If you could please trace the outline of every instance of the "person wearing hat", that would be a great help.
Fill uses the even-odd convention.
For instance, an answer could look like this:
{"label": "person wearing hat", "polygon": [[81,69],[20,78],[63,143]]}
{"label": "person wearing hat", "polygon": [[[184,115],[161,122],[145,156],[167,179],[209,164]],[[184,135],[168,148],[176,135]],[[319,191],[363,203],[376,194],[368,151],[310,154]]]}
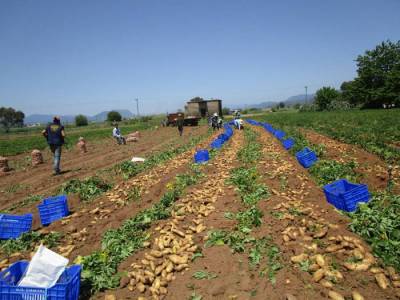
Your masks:
{"label": "person wearing hat", "polygon": [[214,113],[211,119],[212,126],[213,130],[218,130],[219,128],[219,118],[218,113]]}
{"label": "person wearing hat", "polygon": [[53,122],[48,125],[45,130],[42,131],[43,136],[45,137],[52,153],[53,153],[53,163],[54,175],[59,175],[61,171],[60,166],[62,146],[64,143],[65,135],[64,126],[61,125],[60,118],[58,115],[53,118]]}

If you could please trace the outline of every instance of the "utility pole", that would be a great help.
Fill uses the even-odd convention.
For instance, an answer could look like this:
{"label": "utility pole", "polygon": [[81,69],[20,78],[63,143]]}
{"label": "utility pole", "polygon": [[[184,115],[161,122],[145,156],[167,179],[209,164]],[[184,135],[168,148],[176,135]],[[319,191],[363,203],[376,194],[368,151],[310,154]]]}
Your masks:
{"label": "utility pole", "polygon": [[135,100],[136,101],[137,111],[137,118],[139,118],[139,101],[137,97]]}
{"label": "utility pole", "polygon": [[305,94],[306,92],[305,97],[305,102],[307,105],[308,100],[308,96],[307,91],[308,87],[306,85],[305,88]]}

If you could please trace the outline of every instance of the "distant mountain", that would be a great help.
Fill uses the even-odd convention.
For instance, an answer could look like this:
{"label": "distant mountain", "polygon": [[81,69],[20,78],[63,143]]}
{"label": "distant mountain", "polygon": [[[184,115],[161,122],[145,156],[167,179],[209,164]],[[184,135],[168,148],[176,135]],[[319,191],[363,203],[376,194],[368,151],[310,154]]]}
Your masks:
{"label": "distant mountain", "polygon": [[[56,115],[44,114],[33,114],[26,117],[25,116],[24,123],[27,124],[35,124],[39,123],[42,124],[46,124],[50,122],[52,122],[53,118]],[[70,123],[74,122],[74,120],[75,116],[71,115],[62,115],[60,116],[63,123]]]}
{"label": "distant mountain", "polygon": [[[291,105],[300,104],[304,104],[306,101],[306,95],[304,94],[302,95],[298,95],[289,97],[289,98],[284,101],[285,105]],[[311,95],[307,95],[307,102],[309,103],[314,101],[315,95],[316,94],[309,94]]]}
{"label": "distant mountain", "polygon": [[[305,93],[304,95],[300,95],[292,96],[287,99],[283,101],[268,101],[262,102],[258,104],[242,105],[240,105],[232,109],[256,108],[259,109],[265,109],[274,107],[280,103],[280,102],[284,102],[286,106],[289,106],[297,104],[304,104],[305,102]],[[313,101],[314,101],[315,95],[316,94],[310,94],[312,95],[307,95],[307,102],[309,103]]]}
{"label": "distant mountain", "polygon": [[[24,119],[24,123],[27,124],[36,124],[38,123],[42,124],[46,124],[52,121],[54,115],[48,114],[33,114],[28,116]],[[104,111],[100,113],[93,116],[88,116],[88,120],[94,122],[102,122],[106,120],[107,119],[107,115],[109,111]],[[69,123],[73,123],[75,120],[75,115],[60,115],[62,123],[66,124]],[[115,110],[120,113],[123,118],[131,118],[134,116],[129,110],[123,109],[121,110]]]}

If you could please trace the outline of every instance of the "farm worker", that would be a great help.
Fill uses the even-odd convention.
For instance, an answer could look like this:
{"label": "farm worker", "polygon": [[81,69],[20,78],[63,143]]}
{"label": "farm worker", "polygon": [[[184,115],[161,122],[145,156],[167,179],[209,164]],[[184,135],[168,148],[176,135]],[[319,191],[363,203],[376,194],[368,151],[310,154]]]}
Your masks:
{"label": "farm worker", "polygon": [[241,130],[243,126],[243,121],[240,119],[235,119],[234,122],[235,127],[239,130]]}
{"label": "farm worker", "polygon": [[125,138],[121,135],[118,125],[118,123],[115,123],[115,126],[113,130],[113,136],[117,141],[119,145],[124,144],[125,146],[126,142]]}
{"label": "farm worker", "polygon": [[219,129],[219,124],[218,120],[219,118],[217,113],[214,113],[212,117],[211,123],[212,121],[212,126],[213,130]]}
{"label": "farm worker", "polygon": [[184,120],[183,114],[181,113],[179,113],[177,119],[177,125],[180,136],[182,136],[183,132]]}
{"label": "farm worker", "polygon": [[48,143],[53,154],[53,163],[54,175],[60,175],[60,168],[61,152],[62,146],[64,143],[65,135],[64,126],[62,126],[60,121],[60,117],[55,116],[52,123],[50,123],[42,133],[47,140],[47,144]]}

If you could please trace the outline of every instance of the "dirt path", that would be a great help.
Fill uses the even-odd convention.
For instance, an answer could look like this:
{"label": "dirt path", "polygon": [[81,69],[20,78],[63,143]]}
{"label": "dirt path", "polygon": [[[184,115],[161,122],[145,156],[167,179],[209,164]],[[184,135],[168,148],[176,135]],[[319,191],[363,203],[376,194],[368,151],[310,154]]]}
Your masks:
{"label": "dirt path", "polygon": [[[400,277],[391,269],[383,269],[371,254],[368,246],[357,236],[347,229],[348,219],[338,213],[327,203],[321,190],[291,155],[285,151],[278,141],[261,128],[251,128],[260,134],[259,140],[263,147],[263,158],[256,164],[264,182],[269,188],[271,195],[267,200],[257,203],[263,214],[261,226],[253,228],[250,235],[258,239],[267,238],[270,248],[260,266],[250,266],[248,252],[233,254],[231,249],[224,242],[221,246],[204,247],[208,230],[221,229],[232,232],[238,221],[226,218],[226,212],[234,214],[245,209],[233,187],[225,184],[231,169],[237,166],[235,149],[239,149],[243,138],[240,133],[233,136],[232,147],[226,147],[205,170],[208,177],[188,191],[187,195],[178,201],[171,219],[161,222],[153,230],[153,236],[149,249],[136,254],[121,265],[120,272],[128,272],[129,280],[122,281],[120,289],[106,292],[120,299],[255,299],[396,299],[396,295],[400,296]],[[279,256],[280,267],[273,263],[273,254]],[[201,271],[205,279],[194,278],[195,271]],[[192,262],[193,255],[201,249],[201,256]],[[105,299],[102,292],[93,299]],[[362,294],[363,298],[357,298],[356,293]],[[276,248],[279,253],[272,253]]]}
{"label": "dirt path", "polygon": [[[129,143],[125,146],[116,146],[114,141],[110,139],[97,144],[89,144],[88,154],[80,154],[77,149],[66,150],[62,157],[62,169],[67,172],[59,176],[51,176],[51,159],[47,157],[45,164],[35,167],[30,167],[24,170],[15,171],[6,176],[0,177],[0,209],[3,209],[33,194],[50,195],[58,187],[67,180],[90,176],[119,162],[129,159],[133,156],[147,156],[152,152],[163,149],[169,144],[173,143],[177,145],[187,142],[190,137],[206,133],[207,127],[190,127],[183,138],[179,138],[175,128],[160,128],[156,131],[152,130],[146,130],[142,132],[142,136],[139,142],[135,143]],[[10,192],[4,191],[15,185],[18,190]]]}
{"label": "dirt path", "polygon": [[[243,138],[241,133],[237,133],[233,140],[225,145],[212,161],[201,170],[205,175],[203,180],[188,190],[185,196],[180,198],[176,203],[172,214],[173,218],[160,222],[153,227],[154,235],[150,243],[153,250],[148,249],[137,253],[124,262],[120,267],[120,272],[126,272],[133,271],[139,268],[145,273],[154,271],[146,259],[149,259],[154,251],[161,251],[159,244],[161,240],[171,240],[176,248],[175,252],[165,252],[165,256],[154,261],[154,264],[160,265],[168,263],[168,254],[175,253],[181,255],[185,261],[180,268],[181,271],[189,268],[188,261],[189,255],[196,251],[197,247],[203,243],[203,238],[209,228],[205,223],[207,219],[213,217],[217,199],[225,195],[224,189],[226,180],[229,176],[229,172],[234,165],[236,154],[243,142]],[[122,288],[112,292],[119,299],[137,299],[145,295],[136,288],[123,279]],[[187,299],[179,287],[182,278],[177,270],[176,276],[170,275],[168,286],[168,298],[173,299]],[[151,295],[151,286],[147,285],[145,296]],[[104,293],[93,296],[93,299],[104,299]]]}
{"label": "dirt path", "polygon": [[[346,162],[355,161],[358,166],[355,170],[362,178],[363,183],[365,183],[373,190],[384,190],[387,186],[389,177],[388,164],[377,156],[366,151],[354,145],[346,144],[310,130],[300,130],[307,140],[314,144],[321,144],[325,146],[325,154],[327,158],[341,162]],[[400,192],[400,165],[394,165],[392,172],[392,176],[395,187],[394,186],[395,191]]]}
{"label": "dirt path", "polygon": [[[58,232],[63,234],[62,238],[58,243],[60,246],[54,250],[73,261],[78,256],[85,256],[100,248],[103,235],[108,229],[114,229],[119,227],[126,219],[130,218],[142,210],[149,207],[159,200],[160,196],[166,191],[166,184],[170,181],[179,173],[185,172],[193,158],[196,148],[205,148],[218,133],[216,133],[201,142],[195,147],[155,167],[128,180],[119,182],[112,190],[90,202],[81,202],[76,197],[70,196],[68,202],[70,210],[73,212],[71,215],[44,228],[40,228],[39,219],[37,213],[34,214],[35,223],[32,229],[39,229],[40,233]],[[8,257],[1,255],[2,259],[8,259],[8,264],[23,259],[29,259],[30,252],[21,252]]]}

